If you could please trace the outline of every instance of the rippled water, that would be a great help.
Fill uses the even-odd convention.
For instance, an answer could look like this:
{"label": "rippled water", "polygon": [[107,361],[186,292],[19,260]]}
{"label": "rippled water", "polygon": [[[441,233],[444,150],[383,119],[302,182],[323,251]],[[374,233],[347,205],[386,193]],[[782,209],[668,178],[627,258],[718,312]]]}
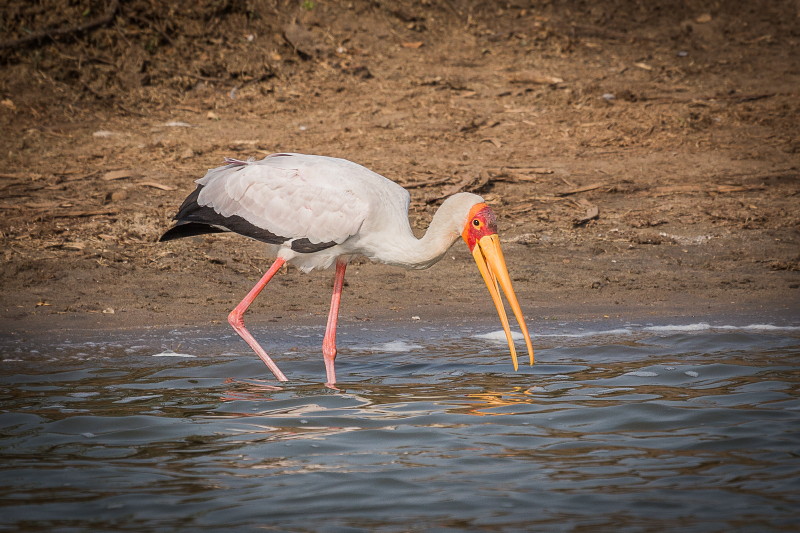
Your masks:
{"label": "rippled water", "polygon": [[323,387],[324,371],[319,350],[322,328],[259,332],[292,382],[279,387],[241,341],[223,329],[131,332],[80,339],[7,338],[0,340],[0,529],[178,531],[271,529],[281,531],[665,531],[797,531],[800,524],[800,331],[796,328],[715,328],[702,325],[675,328],[634,326],[604,332],[552,326],[536,339],[538,364],[513,373],[504,343],[473,336],[474,328],[457,325],[413,329],[349,326],[340,332],[339,392]]}

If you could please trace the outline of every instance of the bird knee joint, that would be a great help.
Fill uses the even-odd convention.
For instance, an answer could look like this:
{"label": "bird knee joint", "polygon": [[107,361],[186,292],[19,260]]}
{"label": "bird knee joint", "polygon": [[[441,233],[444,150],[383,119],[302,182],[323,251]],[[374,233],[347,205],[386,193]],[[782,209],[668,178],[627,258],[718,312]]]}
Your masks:
{"label": "bird knee joint", "polygon": [[243,316],[234,310],[229,313],[228,317],[228,321],[231,326],[236,329],[244,328]]}

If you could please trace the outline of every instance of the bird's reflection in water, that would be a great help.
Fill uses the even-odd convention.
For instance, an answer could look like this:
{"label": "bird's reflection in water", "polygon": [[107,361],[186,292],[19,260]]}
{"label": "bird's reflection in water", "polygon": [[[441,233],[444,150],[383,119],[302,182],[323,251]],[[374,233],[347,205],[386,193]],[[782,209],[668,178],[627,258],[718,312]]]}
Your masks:
{"label": "bird's reflection in water", "polygon": [[255,379],[243,380],[233,378],[229,378],[224,381],[225,384],[233,387],[225,391],[220,400],[224,402],[237,401],[268,401],[273,399],[272,394],[276,392],[284,390],[282,387],[271,385],[268,381]]}
{"label": "bird's reflection in water", "polygon": [[[227,388],[220,397],[221,402],[250,401],[255,402],[289,400],[306,397],[307,398],[334,395],[341,393],[345,396],[357,398],[357,396],[348,394],[343,390],[326,383],[299,383],[295,385],[276,386],[270,380],[228,378],[224,382]],[[359,405],[368,401],[360,401]]]}
{"label": "bird's reflection in water", "polygon": [[513,409],[504,409],[495,413],[494,409],[515,406],[527,406],[534,402],[534,396],[530,388],[515,386],[506,391],[487,390],[482,392],[471,393],[467,393],[464,402],[468,405],[457,409],[454,411],[477,416],[491,416],[517,414]]}
{"label": "bird's reflection in water", "polygon": [[[531,411],[529,406],[537,401],[535,389],[519,386],[498,386],[471,392],[464,390],[459,394],[453,394],[450,386],[426,383],[394,385],[380,385],[372,383],[353,383],[348,388],[333,389],[323,384],[311,383],[282,387],[276,386],[265,380],[253,379],[244,380],[230,378],[225,383],[229,386],[219,399],[223,402],[270,402],[271,406],[256,409],[251,412],[237,411],[236,416],[286,415],[290,413],[306,416],[327,416],[330,410],[342,410],[371,418],[380,418],[384,416],[397,416],[400,411],[408,413],[408,405],[420,402],[443,405],[449,413],[479,416],[491,416],[515,414]],[[297,405],[297,398],[305,396],[307,401]],[[290,400],[291,406],[283,406],[283,400]],[[325,398],[338,400],[330,404]],[[514,405],[521,408],[515,411]]]}

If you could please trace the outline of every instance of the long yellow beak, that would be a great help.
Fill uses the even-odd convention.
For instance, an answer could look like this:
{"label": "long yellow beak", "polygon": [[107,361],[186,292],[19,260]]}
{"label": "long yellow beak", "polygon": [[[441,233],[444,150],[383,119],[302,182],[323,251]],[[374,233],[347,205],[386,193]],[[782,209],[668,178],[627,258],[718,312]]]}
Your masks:
{"label": "long yellow beak", "polygon": [[524,336],[531,366],[534,364],[534,352],[531,341],[522,312],[515,294],[500,245],[498,234],[492,234],[480,238],[475,245],[472,253],[478,268],[485,282],[498,313],[506,335],[515,371],[519,368],[516,351],[510,329],[507,315],[500,294],[501,287]]}

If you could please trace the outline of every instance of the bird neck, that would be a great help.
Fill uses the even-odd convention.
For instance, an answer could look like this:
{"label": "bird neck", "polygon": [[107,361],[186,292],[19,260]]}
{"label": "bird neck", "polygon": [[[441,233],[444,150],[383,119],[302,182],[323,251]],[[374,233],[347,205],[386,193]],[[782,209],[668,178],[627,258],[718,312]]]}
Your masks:
{"label": "bird neck", "polygon": [[479,196],[466,193],[461,193],[448,198],[435,213],[424,235],[419,239],[415,237],[409,225],[407,233],[396,236],[393,257],[389,258],[383,258],[383,262],[414,269],[425,269],[438,262],[452,245],[460,236],[471,206],[483,200]]}

